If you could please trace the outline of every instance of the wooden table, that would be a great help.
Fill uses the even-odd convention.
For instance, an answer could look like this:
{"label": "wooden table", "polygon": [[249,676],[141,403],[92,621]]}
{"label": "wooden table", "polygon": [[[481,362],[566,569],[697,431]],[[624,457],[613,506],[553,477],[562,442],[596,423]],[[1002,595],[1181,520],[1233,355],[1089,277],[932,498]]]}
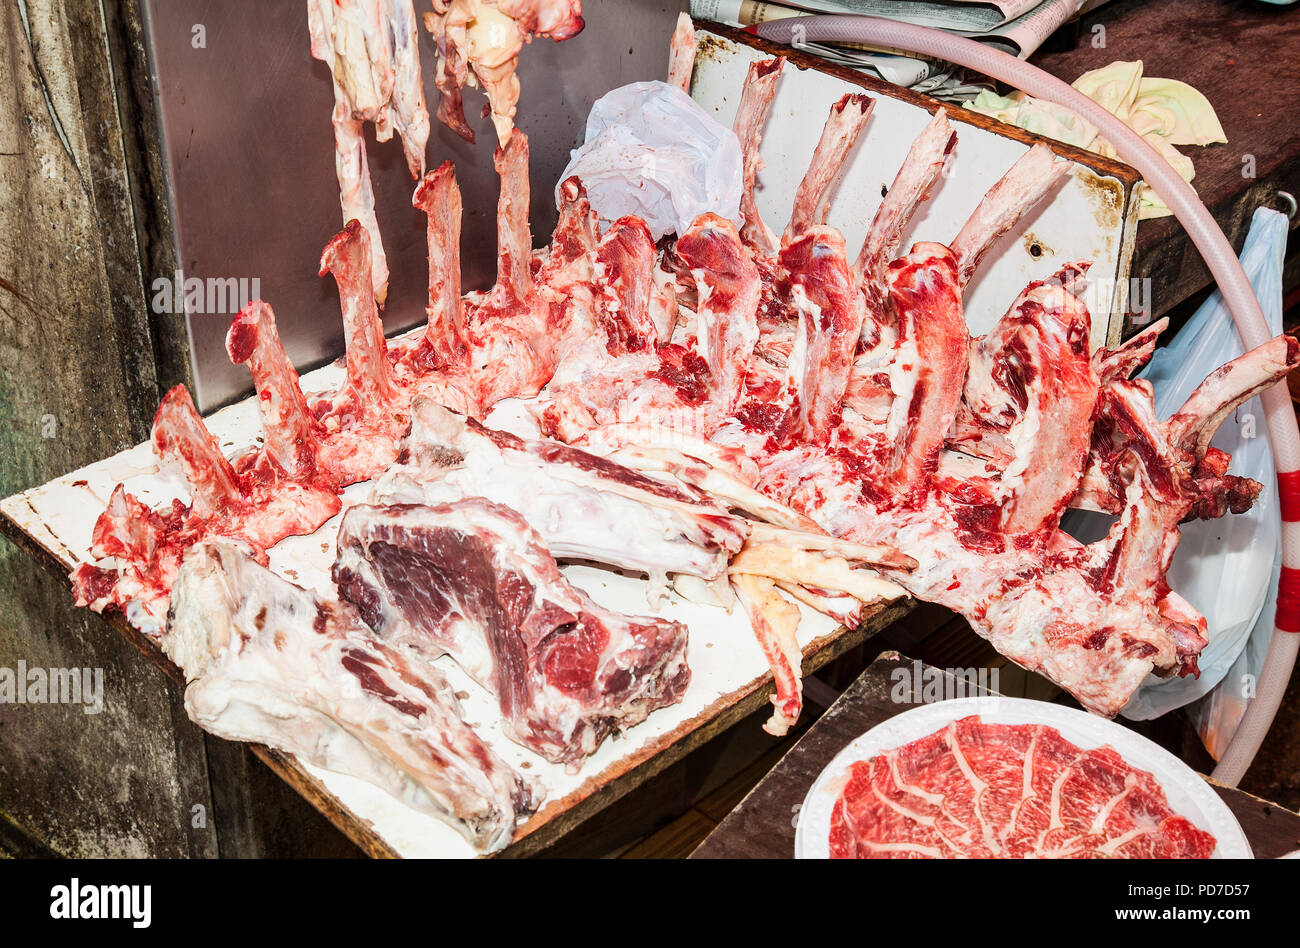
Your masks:
{"label": "wooden table", "polygon": [[[912,674],[912,660],[891,651],[880,656],[841,696],[826,713],[697,848],[690,858],[793,858],[797,811],[811,785],[833,757],[857,736],[919,702],[895,702],[890,693],[900,687],[891,676],[899,668]],[[1300,815],[1231,787],[1215,785],[1215,789],[1235,814],[1257,858],[1274,858],[1300,848]]]}
{"label": "wooden table", "polygon": [[[1300,197],[1300,130],[1294,114],[1300,91],[1300,9],[1218,0],[1116,0],[1085,16],[1075,27],[1078,37],[1072,48],[1054,52],[1057,43],[1029,58],[1030,62],[1071,83],[1083,73],[1118,61],[1142,60],[1146,76],[1184,80],[1204,94],[1217,111],[1228,144],[1179,147],[1195,164],[1193,185],[1235,247],[1241,248],[1254,210],[1262,205],[1286,210],[1276,195],[1283,190]],[[1141,222],[1137,231],[1131,277],[1149,279],[1153,316],[1158,317],[1211,284],[1208,270],[1180,224],[1172,217]]]}

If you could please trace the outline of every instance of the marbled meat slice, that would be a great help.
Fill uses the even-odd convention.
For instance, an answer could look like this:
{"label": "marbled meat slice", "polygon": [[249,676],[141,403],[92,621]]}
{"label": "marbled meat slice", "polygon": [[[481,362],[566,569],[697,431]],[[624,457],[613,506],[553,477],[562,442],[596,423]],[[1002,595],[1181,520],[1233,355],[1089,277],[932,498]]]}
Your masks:
{"label": "marbled meat slice", "polygon": [[953,722],[940,731],[851,766],[832,812],[829,839],[831,858],[1045,857],[1050,858],[1209,858],[1216,846],[1215,838],[1172,810],[1153,775],[1130,767],[1110,746],[1083,751],[1046,725],[992,725],[973,715]]}

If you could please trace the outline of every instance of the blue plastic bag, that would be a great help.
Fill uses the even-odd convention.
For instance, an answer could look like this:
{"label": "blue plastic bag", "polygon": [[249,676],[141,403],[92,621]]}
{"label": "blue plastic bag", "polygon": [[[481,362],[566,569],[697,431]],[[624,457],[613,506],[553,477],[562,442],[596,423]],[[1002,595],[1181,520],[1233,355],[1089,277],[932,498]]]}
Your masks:
{"label": "blue plastic bag", "polygon": [[[1280,555],[1281,534],[1275,466],[1259,398],[1247,402],[1220,427],[1211,444],[1233,455],[1229,473],[1253,478],[1264,485],[1255,507],[1245,514],[1182,524],[1180,541],[1168,576],[1170,585],[1207,617],[1208,643],[1199,660],[1200,678],[1149,678],[1120,713],[1133,720],[1146,720],[1205,698],[1193,715],[1208,750],[1217,756],[1237,726],[1271,635]],[[1159,349],[1141,375],[1153,383],[1157,416],[1163,419],[1175,412],[1210,372],[1244,352],[1227,306],[1216,291],[1166,347]],[[1256,211],[1240,258],[1273,334],[1282,332],[1282,267],[1288,228],[1287,216],[1263,207]]]}

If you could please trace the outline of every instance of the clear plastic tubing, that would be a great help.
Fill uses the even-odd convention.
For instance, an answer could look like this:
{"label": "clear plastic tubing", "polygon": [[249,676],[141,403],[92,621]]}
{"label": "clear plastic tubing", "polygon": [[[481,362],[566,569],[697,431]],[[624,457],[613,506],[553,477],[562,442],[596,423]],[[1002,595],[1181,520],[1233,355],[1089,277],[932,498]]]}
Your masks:
{"label": "clear plastic tubing", "polygon": [[[927,55],[978,71],[1035,97],[1072,109],[1098,127],[1123,160],[1135,167],[1166,202],[1194,242],[1217,283],[1247,351],[1272,338],[1255,295],[1230,244],[1192,188],[1140,136],[1105,109],[1064,82],[1034,66],[973,41],[932,29],[868,16],[811,16],[767,22],[753,29],[758,36],[774,42],[797,45],[803,42],[850,42]],[[1255,695],[1213,775],[1216,780],[1234,787],[1248,769],[1276,715],[1300,649],[1300,613],[1297,609],[1300,557],[1300,473],[1300,435],[1285,380],[1261,395],[1279,477],[1282,506],[1283,569],[1276,626]]]}

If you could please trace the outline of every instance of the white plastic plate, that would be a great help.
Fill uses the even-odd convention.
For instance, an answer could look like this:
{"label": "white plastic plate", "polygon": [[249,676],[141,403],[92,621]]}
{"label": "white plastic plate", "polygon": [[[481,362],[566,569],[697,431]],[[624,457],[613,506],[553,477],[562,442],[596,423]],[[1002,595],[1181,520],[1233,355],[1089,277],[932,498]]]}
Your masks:
{"label": "white plastic plate", "polygon": [[1253,858],[1252,850],[1234,815],[1208,783],[1183,762],[1153,742],[1112,721],[1085,712],[1045,702],[1007,697],[990,696],[949,700],[921,705],[900,713],[855,739],[830,762],[809,790],[801,809],[796,829],[795,858],[828,858],[831,814],[852,764],[927,736],[955,720],[977,714],[984,722],[1011,725],[1038,724],[1053,727],[1067,740],[1085,750],[1110,745],[1130,766],[1153,774],[1165,794],[1171,809],[1216,838],[1218,844],[1211,858]]}

